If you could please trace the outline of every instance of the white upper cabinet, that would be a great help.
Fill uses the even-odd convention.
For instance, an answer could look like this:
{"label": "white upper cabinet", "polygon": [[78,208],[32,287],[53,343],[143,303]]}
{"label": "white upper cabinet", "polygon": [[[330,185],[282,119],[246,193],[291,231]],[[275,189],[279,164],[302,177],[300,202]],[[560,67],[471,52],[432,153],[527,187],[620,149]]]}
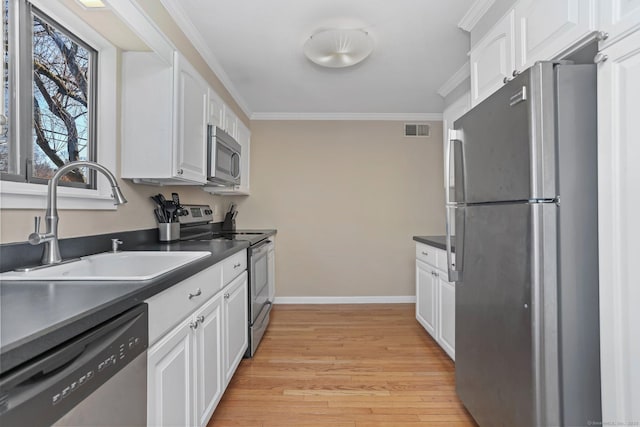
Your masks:
{"label": "white upper cabinet", "polygon": [[235,139],[238,139],[238,123],[239,121],[233,110],[226,105],[224,105],[223,129],[230,135]]}
{"label": "white upper cabinet", "polygon": [[599,29],[610,34],[604,44],[607,45],[613,43],[633,31],[640,28],[640,0],[601,0],[599,8]]}
{"label": "white upper cabinet", "polygon": [[516,70],[521,71],[529,67],[539,60],[545,60],[557,58],[564,51],[596,29],[595,13],[596,9],[596,0],[521,0],[515,5],[516,35]]}
{"label": "white upper cabinet", "polygon": [[206,126],[208,117],[208,90],[206,82],[178,52],[174,53],[173,63],[169,64],[153,52],[124,52],[123,56],[122,97],[122,115],[123,129],[121,163],[122,177],[149,184],[195,185],[205,183]]}
{"label": "white upper cabinet", "polygon": [[209,124],[219,127],[224,129],[224,118],[225,104],[217,94],[216,92],[209,88]]}
{"label": "white upper cabinet", "polygon": [[188,62],[180,55],[176,55],[175,67],[177,87],[176,96],[178,103],[176,110],[177,116],[177,139],[176,143],[177,159],[175,175],[194,182],[204,182],[206,163],[206,143],[208,115],[208,86],[206,82]]}
{"label": "white upper cabinet", "polygon": [[514,69],[515,54],[514,49],[514,12],[512,11],[503,18],[478,42],[470,52],[471,80],[472,91],[471,98],[472,107],[476,105],[503,85],[505,78],[511,77]]}
{"label": "white upper cabinet", "polygon": [[[597,28],[597,0],[521,0],[470,50],[472,106],[476,105],[494,92],[510,79],[538,61],[561,59],[575,50],[592,37]],[[640,0],[632,0],[624,3],[640,4]],[[611,0],[603,0],[599,3],[611,3]],[[623,0],[614,0],[615,3]]]}

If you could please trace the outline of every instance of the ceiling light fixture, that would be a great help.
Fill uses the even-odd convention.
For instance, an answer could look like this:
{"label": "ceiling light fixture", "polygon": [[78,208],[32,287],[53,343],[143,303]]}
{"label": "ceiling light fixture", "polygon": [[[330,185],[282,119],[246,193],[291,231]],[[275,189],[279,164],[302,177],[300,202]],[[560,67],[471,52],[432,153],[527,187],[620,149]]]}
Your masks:
{"label": "ceiling light fixture", "polygon": [[374,47],[372,39],[366,31],[358,29],[329,29],[315,33],[305,42],[303,50],[307,58],[318,65],[331,68],[340,68],[352,66],[366,59],[372,52]]}
{"label": "ceiling light fixture", "polygon": [[80,5],[87,9],[91,9],[106,8],[106,4],[101,0],[76,0]]}

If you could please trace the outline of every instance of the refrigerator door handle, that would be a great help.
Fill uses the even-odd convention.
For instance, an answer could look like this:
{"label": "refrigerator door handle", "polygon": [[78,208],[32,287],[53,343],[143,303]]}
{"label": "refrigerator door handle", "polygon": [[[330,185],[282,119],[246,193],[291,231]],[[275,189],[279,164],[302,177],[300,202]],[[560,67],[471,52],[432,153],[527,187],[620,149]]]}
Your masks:
{"label": "refrigerator door handle", "polygon": [[[451,200],[451,151],[457,141],[462,146],[462,130],[449,129],[448,133],[445,164],[446,175],[445,184],[446,182],[445,195],[445,201],[447,205],[457,202]],[[453,185],[462,185],[462,183],[460,182]],[[454,170],[455,173],[455,167]]]}
{"label": "refrigerator door handle", "polygon": [[[454,282],[462,280],[463,260],[464,229],[465,206],[446,205],[447,212],[446,215],[446,244],[447,262],[448,282]],[[455,236],[452,236],[451,218],[452,214],[455,222],[456,214],[458,211],[462,216],[462,220],[460,224],[456,224],[457,241],[456,250],[456,261],[454,264],[453,261],[452,238]]]}

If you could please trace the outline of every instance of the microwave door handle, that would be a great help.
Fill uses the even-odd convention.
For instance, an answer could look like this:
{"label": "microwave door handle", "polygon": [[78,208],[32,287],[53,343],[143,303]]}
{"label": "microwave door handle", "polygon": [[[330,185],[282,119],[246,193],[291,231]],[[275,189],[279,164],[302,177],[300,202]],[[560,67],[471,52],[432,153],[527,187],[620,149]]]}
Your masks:
{"label": "microwave door handle", "polygon": [[236,152],[233,152],[231,158],[232,175],[234,179],[238,179],[240,176],[240,154]]}

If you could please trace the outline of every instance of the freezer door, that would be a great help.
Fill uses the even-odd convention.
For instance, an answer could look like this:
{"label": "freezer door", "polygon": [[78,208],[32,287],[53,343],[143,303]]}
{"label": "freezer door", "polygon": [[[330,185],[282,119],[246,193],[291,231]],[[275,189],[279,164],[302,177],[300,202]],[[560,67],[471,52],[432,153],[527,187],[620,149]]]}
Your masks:
{"label": "freezer door", "polygon": [[555,180],[555,104],[554,65],[550,63],[539,63],[521,74],[456,121],[451,143],[456,179],[462,179],[462,185],[456,185],[455,203],[479,203],[552,198],[556,197]]}
{"label": "freezer door", "polygon": [[480,206],[466,206],[464,217],[464,262],[462,280],[456,283],[456,386],[459,397],[480,425],[534,426],[534,402],[531,295],[532,281],[532,209],[529,203]]}

